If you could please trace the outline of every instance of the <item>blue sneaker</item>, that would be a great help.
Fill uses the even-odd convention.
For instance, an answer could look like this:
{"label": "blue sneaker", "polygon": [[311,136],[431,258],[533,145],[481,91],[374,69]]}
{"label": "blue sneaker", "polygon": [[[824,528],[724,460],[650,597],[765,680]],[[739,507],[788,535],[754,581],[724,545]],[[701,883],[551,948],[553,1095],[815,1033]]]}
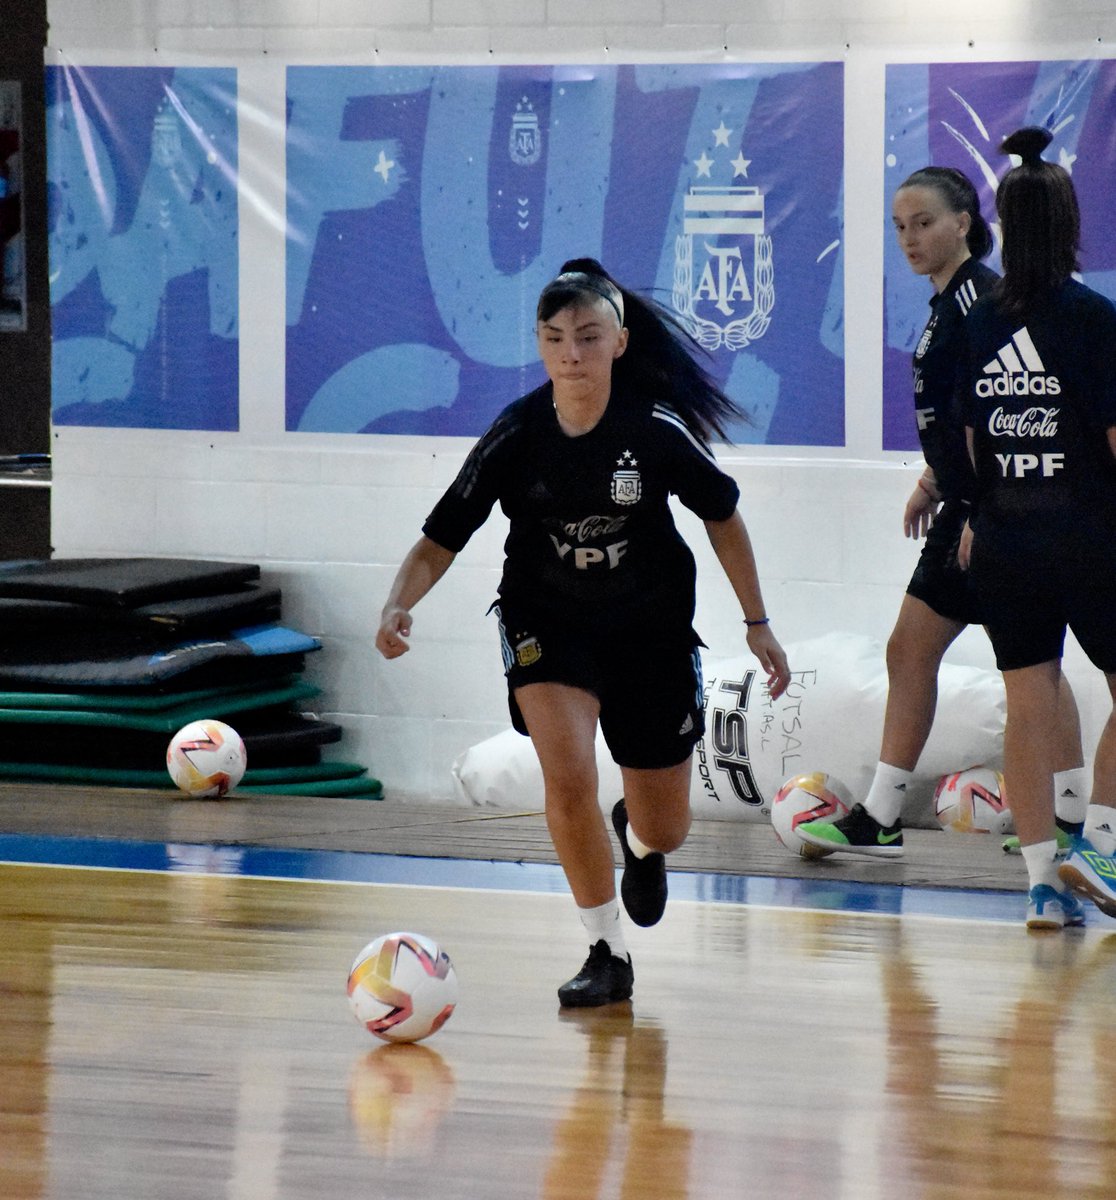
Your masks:
{"label": "blue sneaker", "polygon": [[1058,868],[1058,876],[1075,894],[1087,898],[1108,916],[1116,917],[1116,859],[1105,855],[1096,849],[1085,836],[1077,839],[1068,857]]}
{"label": "blue sneaker", "polygon": [[1026,928],[1036,930],[1058,930],[1068,927],[1079,927],[1085,924],[1084,908],[1071,892],[1060,892],[1048,884],[1038,884],[1029,890]]}

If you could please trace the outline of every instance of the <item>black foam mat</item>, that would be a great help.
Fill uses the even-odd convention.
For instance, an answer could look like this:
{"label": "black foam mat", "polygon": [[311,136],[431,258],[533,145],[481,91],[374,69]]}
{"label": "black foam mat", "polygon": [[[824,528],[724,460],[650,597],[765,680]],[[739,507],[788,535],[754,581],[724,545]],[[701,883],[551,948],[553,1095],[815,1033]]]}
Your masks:
{"label": "black foam mat", "polygon": [[68,638],[78,635],[99,634],[103,637],[125,634],[142,637],[145,644],[156,645],[187,636],[209,633],[225,633],[240,626],[279,621],[282,597],[280,588],[246,585],[236,591],[166,600],[129,609],[91,605],[59,600],[0,597],[0,629],[9,634],[18,631],[21,636],[63,635]]}
{"label": "black foam mat", "polygon": [[152,557],[148,558],[58,558],[33,562],[0,563],[0,596],[66,601],[94,605],[133,608],[166,600],[226,592],[242,584],[259,579],[260,569],[257,564]]}

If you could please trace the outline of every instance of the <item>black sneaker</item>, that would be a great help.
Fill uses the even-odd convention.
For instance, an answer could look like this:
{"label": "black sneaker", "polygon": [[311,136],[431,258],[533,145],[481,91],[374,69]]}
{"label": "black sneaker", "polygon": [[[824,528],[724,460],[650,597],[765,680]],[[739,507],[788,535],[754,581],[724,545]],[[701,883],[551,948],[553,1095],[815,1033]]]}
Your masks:
{"label": "black sneaker", "polygon": [[664,853],[653,852],[641,859],[632,852],[626,837],[628,822],[625,803],[621,798],[612,809],[612,823],[618,837],[623,854],[624,865],[621,883],[621,896],[625,909],[634,923],[643,927],[653,926],[660,920],[665,909],[668,891]]}
{"label": "black sneaker", "polygon": [[800,824],[795,831],[807,844],[834,852],[882,858],[897,858],[903,856],[903,842],[900,820],[886,828],[875,820],[861,803],[856,803],[846,817],[835,822],[813,821]]}
{"label": "black sneaker", "polygon": [[634,975],[630,957],[622,959],[612,954],[609,944],[603,938],[592,946],[588,956],[579,973],[558,989],[558,998],[563,1007],[594,1007],[628,1000],[632,996]]}

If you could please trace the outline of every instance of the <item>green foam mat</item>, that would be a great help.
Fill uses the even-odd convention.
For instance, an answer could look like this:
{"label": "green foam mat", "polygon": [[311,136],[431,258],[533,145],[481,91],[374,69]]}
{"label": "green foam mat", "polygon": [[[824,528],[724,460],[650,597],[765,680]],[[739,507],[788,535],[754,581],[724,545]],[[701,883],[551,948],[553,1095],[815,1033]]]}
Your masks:
{"label": "green foam mat", "polygon": [[[258,692],[261,686],[258,680],[218,687],[188,690],[152,693],[89,691],[42,692],[26,691],[0,691],[0,708],[15,709],[101,710],[115,712],[149,712],[169,709],[177,706],[202,703],[211,699]],[[287,675],[268,681],[268,688],[288,687],[300,681],[297,675]]]}
{"label": "green foam mat", "polygon": [[0,723],[12,724],[105,726],[173,733],[190,721],[208,718],[220,719],[235,713],[274,706],[320,696],[320,688],[301,681],[284,687],[229,694],[223,691],[204,700],[178,705],[156,712],[122,711],[84,706],[76,709],[29,709],[0,707]]}
{"label": "green foam mat", "polygon": [[[350,792],[375,793],[383,792],[380,781],[368,776],[366,766],[348,762],[324,762],[316,764],[249,770],[235,792],[263,793],[276,791],[282,793],[312,795],[346,795]],[[46,763],[0,763],[0,779],[33,782],[48,781],[90,785],[174,790],[174,785],[165,771],[119,768],[91,767]]]}
{"label": "green foam mat", "polygon": [[382,784],[378,780],[367,778],[327,780],[316,783],[298,783],[263,785],[238,786],[233,795],[265,793],[283,795],[295,795],[378,799],[382,798]]}

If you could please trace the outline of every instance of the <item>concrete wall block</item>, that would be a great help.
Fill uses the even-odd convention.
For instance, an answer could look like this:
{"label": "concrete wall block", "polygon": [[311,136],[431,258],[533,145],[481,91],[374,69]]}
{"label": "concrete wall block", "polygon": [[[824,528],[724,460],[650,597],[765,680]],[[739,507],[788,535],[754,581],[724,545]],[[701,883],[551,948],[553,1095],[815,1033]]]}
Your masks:
{"label": "concrete wall block", "polygon": [[352,486],[273,484],[264,489],[266,500],[266,553],[270,557],[326,562],[337,561],[374,561],[377,544],[379,495],[376,489]]}
{"label": "concrete wall block", "polygon": [[489,27],[509,27],[542,26],[547,22],[547,0],[459,0],[432,0],[431,11],[431,23],[435,26],[457,26],[474,24]]}
{"label": "concrete wall block", "polygon": [[396,487],[419,488],[434,487],[435,457],[431,452],[391,452],[391,439],[368,437],[368,446],[355,450],[316,450],[315,455],[320,465],[320,477],[336,485],[352,484],[386,489]]}
{"label": "concrete wall block", "polygon": [[418,65],[443,62],[449,59],[461,64],[490,62],[491,46],[490,31],[485,27],[463,26],[444,26],[417,31],[401,29],[395,27],[379,28],[375,31],[375,45],[379,57],[378,61]]}
{"label": "concrete wall block", "polygon": [[665,24],[698,22],[722,24],[738,21],[744,16],[751,22],[769,22],[773,24],[783,17],[784,0],[747,0],[746,4],[738,0],[663,0],[663,19]]}
{"label": "concrete wall block", "polygon": [[845,44],[844,27],[842,21],[820,19],[816,21],[784,21],[774,24],[762,22],[734,22],[726,25],[724,37],[730,57],[746,61],[760,53],[778,52],[799,61],[811,61],[817,59],[828,61],[838,58],[844,53]]}
{"label": "concrete wall block", "polygon": [[145,554],[160,544],[156,523],[156,507],[157,481],[87,475],[68,480],[65,487],[52,489],[52,526],[55,557]]}
{"label": "concrete wall block", "polygon": [[[258,561],[261,549],[266,544],[264,512],[258,501],[259,491],[257,485],[234,481],[222,482],[183,481],[168,479],[157,481],[155,497],[155,533],[157,544],[166,548],[166,553],[178,556]],[[128,507],[136,505],[133,498]]]}
{"label": "concrete wall block", "polygon": [[222,440],[211,447],[187,457],[187,465],[192,468],[188,473],[195,477],[203,477],[201,471],[191,465],[196,462],[204,463],[204,477],[216,480],[235,478],[245,482],[270,483],[298,483],[317,484],[323,477],[324,468],[321,455],[313,451],[306,451],[293,446],[253,446],[241,437],[234,440]]}
{"label": "concrete wall block", "polygon": [[432,13],[432,0],[361,0],[319,0],[319,24],[324,27],[378,28],[397,27],[408,29],[430,29]]}
{"label": "concrete wall block", "polygon": [[201,55],[218,60],[234,55],[263,53],[266,45],[266,30],[259,26],[247,26],[233,27],[217,26],[207,27],[168,26],[152,31],[150,45],[173,61],[173,56],[188,56]]}
{"label": "concrete wall block", "polygon": [[561,27],[567,25],[587,25],[601,26],[631,24],[654,28],[664,21],[664,0],[574,0],[560,0],[560,3],[548,3],[547,14],[548,24],[552,27]]}
{"label": "concrete wall block", "polygon": [[667,61],[684,58],[685,62],[721,62],[727,58],[723,25],[688,23],[666,24],[653,28],[636,25],[611,24],[605,28],[604,37],[611,59],[618,61]]}
{"label": "concrete wall block", "polygon": [[611,61],[607,48],[607,38],[603,27],[596,23],[576,26],[548,27],[524,26],[494,26],[489,31],[489,43],[492,54],[500,59],[516,62],[559,64],[607,63]]}

